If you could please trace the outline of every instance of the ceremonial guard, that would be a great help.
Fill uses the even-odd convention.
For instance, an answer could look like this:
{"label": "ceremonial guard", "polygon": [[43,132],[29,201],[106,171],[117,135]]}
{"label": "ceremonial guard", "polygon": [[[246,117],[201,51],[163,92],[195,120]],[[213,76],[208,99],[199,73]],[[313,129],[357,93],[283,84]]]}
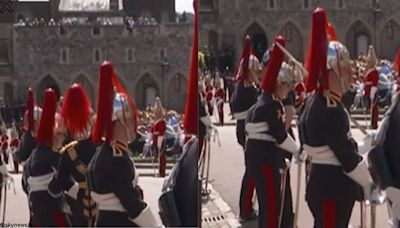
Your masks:
{"label": "ceremonial guard", "polygon": [[[96,205],[95,201],[91,199],[90,194],[86,180],[86,174],[87,166],[95,153],[97,148],[91,139],[91,106],[88,96],[80,84],[73,84],[67,91],[61,109],[60,107],[62,122],[67,130],[72,141],[61,149],[61,157],[58,165],[57,172],[49,186],[49,190],[53,195],[57,195],[61,194],[65,191],[69,192],[70,200],[69,199],[72,214],[71,219],[71,225],[82,227],[93,226],[96,213]],[[71,182],[68,180],[72,178],[74,181],[74,185],[70,186]]]}
{"label": "ceremonial guard", "polygon": [[19,156],[18,152],[19,144],[18,132],[15,125],[14,123],[11,132],[10,151],[13,158],[13,161],[14,171],[17,175],[19,172]]}
{"label": "ceremonial guard", "polygon": [[306,200],[313,215],[315,228],[332,227],[348,227],[349,220],[352,213],[354,202],[359,199],[362,192],[365,199],[370,196],[372,181],[366,162],[357,152],[356,146],[348,135],[350,131],[349,118],[341,102],[341,96],[349,89],[352,72],[349,53],[343,45],[334,39],[328,40],[327,29],[327,19],[324,9],[318,8],[313,12],[312,21],[312,30],[308,58],[306,62],[307,70],[309,74],[306,83],[307,93],[315,92],[307,99],[304,111],[301,116],[299,126],[300,138],[304,150],[311,159],[311,169],[306,188]]}
{"label": "ceremonial guard", "polygon": [[[27,187],[32,220],[31,221],[33,226],[56,227],[65,227],[70,225],[64,210],[65,200],[62,194],[54,195],[49,192],[49,184],[54,176],[58,163],[60,155],[59,151],[65,139],[65,133],[62,127],[59,115],[56,112],[57,98],[55,92],[51,89],[46,89],[44,97],[43,111],[36,137],[38,145],[33,151],[24,168],[27,175]],[[73,186],[73,182],[70,180],[70,186]]]}
{"label": "ceremonial guard", "polygon": [[98,208],[96,222],[95,226],[129,226],[152,227],[159,226],[148,204],[143,201],[142,191],[138,184],[138,174],[133,163],[128,154],[128,143],[136,138],[137,118],[137,111],[136,106],[115,75],[111,62],[105,61],[100,68],[99,89],[96,121],[94,127],[92,138],[95,143],[101,144],[88,166],[87,175],[90,192],[92,199],[96,201]]}
{"label": "ceremonial guard", "polygon": [[206,107],[206,103],[203,97],[199,94],[198,96],[199,112],[199,118],[198,122],[199,126],[199,133],[198,131],[199,137],[199,155],[200,155],[202,151],[205,144],[205,140],[210,128],[211,128],[212,124],[211,119],[209,115]]}
{"label": "ceremonial guard", "polygon": [[[232,112],[234,117],[237,121],[236,130],[237,141],[243,148],[245,150],[246,135],[245,130],[245,120],[249,108],[257,101],[258,91],[255,84],[259,83],[258,79],[261,77],[260,63],[256,56],[251,54],[251,40],[249,36],[245,36],[245,40],[241,58],[236,74],[235,80],[237,84],[230,100]],[[242,181],[239,203],[240,211],[240,217],[242,221],[250,220],[256,218],[257,214],[253,207],[254,182],[250,177],[246,168]]]}
{"label": "ceremonial guard", "polygon": [[24,131],[21,137],[21,145],[19,151],[22,165],[25,163],[37,145],[36,138],[35,140],[37,130],[39,123],[42,111],[42,109],[34,104],[33,91],[29,87],[28,94],[28,100],[26,106],[24,117]]}
{"label": "ceremonial guard", "polygon": [[153,126],[151,130],[153,139],[153,146],[155,149],[156,153],[158,157],[159,167],[159,176],[161,177],[165,177],[166,165],[166,122],[164,119],[164,109],[162,105],[161,101],[159,97],[157,97],[155,101],[154,110],[153,109],[154,117],[154,121]]}
{"label": "ceremonial guard", "polygon": [[215,89],[215,94],[214,94],[216,106],[217,108],[220,125],[223,126],[224,124],[224,107],[225,93],[223,88],[221,84],[221,78],[217,75],[214,81]]}
{"label": "ceremonial guard", "polygon": [[207,105],[209,115],[212,116],[213,114],[213,92],[212,79],[210,75],[207,75],[205,78],[205,98]]}
{"label": "ceremonial guard", "polygon": [[[159,200],[160,210],[160,214],[166,226],[171,227],[183,226],[184,227],[199,227],[201,218],[200,213],[200,197],[198,189],[198,184],[199,180],[197,168],[199,154],[198,145],[198,140],[196,136],[198,133],[199,109],[198,96],[198,77],[197,70],[198,66],[197,62],[198,40],[198,28],[197,0],[194,1],[195,13],[193,44],[190,69],[189,74],[188,86],[183,124],[185,133],[185,141],[182,153],[169,176],[165,181],[163,188],[163,193]],[[175,210],[178,216],[164,216],[164,214],[172,215]],[[167,197],[169,193],[171,189],[173,197]],[[175,200],[168,201],[172,198]]]}
{"label": "ceremonial guard", "polygon": [[249,109],[246,120],[245,125],[247,136],[247,141],[245,149],[246,167],[254,181],[259,205],[259,227],[265,227],[276,228],[281,226],[282,218],[282,207],[281,203],[282,191],[284,194],[285,189],[281,189],[281,180],[285,179],[286,172],[279,172],[286,169],[280,148],[293,154],[298,153],[298,148],[293,138],[287,132],[283,120],[283,109],[281,101],[293,87],[296,80],[292,75],[284,73],[287,69],[289,65],[283,64],[284,55],[281,49],[277,45],[277,43],[284,47],[285,41],[283,37],[277,36],[272,48],[271,57],[269,61],[261,87],[263,91],[254,105]]}
{"label": "ceremonial guard", "polygon": [[5,130],[3,130],[1,138],[1,147],[3,158],[3,160],[7,165],[9,161],[9,151],[8,153],[9,145],[9,141],[8,143],[9,137],[7,135],[7,131]]}
{"label": "ceremonial guard", "polygon": [[371,128],[373,129],[377,129],[378,127],[378,120],[379,116],[378,101],[379,94],[378,92],[379,72],[377,68],[378,60],[377,60],[373,46],[369,46],[369,47],[366,65],[367,74],[364,76],[365,86],[365,96],[367,96],[369,103],[370,110],[371,116]]}

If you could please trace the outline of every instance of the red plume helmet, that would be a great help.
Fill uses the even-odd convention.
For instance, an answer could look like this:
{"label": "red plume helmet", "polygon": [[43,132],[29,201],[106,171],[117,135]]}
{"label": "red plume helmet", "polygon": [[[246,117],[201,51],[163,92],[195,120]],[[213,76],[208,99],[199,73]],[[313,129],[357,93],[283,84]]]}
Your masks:
{"label": "red plume helmet", "polygon": [[45,92],[44,98],[43,109],[37,134],[36,138],[39,144],[41,144],[52,147],[53,143],[53,129],[55,125],[55,119],[57,104],[57,97],[55,92],[51,89],[47,89]]}
{"label": "red plume helmet", "polygon": [[25,110],[25,112],[27,116],[28,128],[27,130],[30,132],[34,130],[34,97],[33,92],[31,88],[29,88],[27,94],[28,98]]}
{"label": "red plume helmet", "polygon": [[90,117],[91,119],[90,108],[91,108],[90,101],[85,91],[80,84],[73,84],[67,91],[62,105],[61,114],[62,119],[64,124],[68,129],[72,136],[76,137],[76,136],[84,133],[88,131],[90,124]]}
{"label": "red plume helmet", "polygon": [[284,54],[282,51],[275,43],[279,43],[281,46],[285,47],[285,41],[284,37],[280,36],[275,37],[275,42],[273,46],[272,51],[271,57],[266,70],[262,84],[262,88],[265,92],[270,93],[272,94],[275,90],[276,87],[278,74],[281,68],[283,60],[284,60]]}
{"label": "red plume helmet", "polygon": [[327,23],[326,29],[329,37],[330,42],[331,41],[337,41],[337,38],[335,29],[331,23]]}
{"label": "red plume helmet", "polygon": [[197,54],[198,50],[198,19],[197,4],[197,0],[195,0],[194,3],[195,9],[194,32],[192,47],[191,62],[189,73],[189,78],[187,94],[185,109],[184,120],[184,127],[186,134],[190,134],[197,135],[198,133],[198,104],[199,106],[198,99],[198,63],[197,58],[198,58]]}
{"label": "red plume helmet", "polygon": [[306,85],[307,92],[311,92],[317,89],[319,92],[323,92],[323,90],[329,88],[328,80],[327,59],[327,51],[328,47],[327,30],[326,32],[327,24],[327,20],[325,10],[321,8],[317,8],[313,13],[312,18],[312,30],[309,43],[308,54],[307,52],[306,68],[309,74],[307,78]]}
{"label": "red plume helmet", "polygon": [[235,77],[235,81],[243,80],[247,80],[249,71],[249,59],[252,51],[251,48],[252,41],[249,35],[246,35],[244,42],[244,46],[241,57],[239,61],[238,67],[234,75],[236,75]]}
{"label": "red plume helmet", "polygon": [[111,62],[106,61],[101,64],[100,69],[100,73],[98,94],[97,115],[96,121],[92,135],[92,138],[95,143],[100,143],[105,133],[106,142],[110,142],[112,135],[112,115],[113,109],[112,111],[114,95],[113,84],[113,77],[114,71]]}

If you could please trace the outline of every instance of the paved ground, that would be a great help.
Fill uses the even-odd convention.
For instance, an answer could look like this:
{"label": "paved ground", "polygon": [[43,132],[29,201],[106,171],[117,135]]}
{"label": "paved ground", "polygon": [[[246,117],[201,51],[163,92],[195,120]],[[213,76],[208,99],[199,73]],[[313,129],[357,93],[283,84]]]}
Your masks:
{"label": "paved ground", "polygon": [[[230,124],[229,126],[217,127],[218,129],[222,146],[218,147],[217,143],[212,143],[210,173],[210,182],[224,202],[228,204],[232,211],[236,216],[238,213],[238,203],[241,181],[244,171],[244,155],[241,148],[236,141],[235,128],[236,127]],[[302,185],[300,208],[299,228],[307,228],[312,227],[313,221],[312,216],[304,199],[304,185],[305,187],[303,170],[301,181],[302,179],[301,187]],[[388,217],[386,204],[378,207],[377,212],[378,217],[376,227],[388,227],[387,221]],[[357,202],[354,208],[350,223],[356,227],[360,224],[360,206]],[[297,174],[297,165],[292,163],[291,170],[291,183],[293,195],[295,196],[295,190]],[[364,136],[359,130],[352,129],[352,134],[359,143],[363,140]],[[257,227],[256,222],[243,224],[242,227]],[[208,202],[209,203],[202,207],[206,207],[212,203]],[[293,131],[297,133],[297,128]],[[230,120],[230,117],[225,117],[229,120]]]}
{"label": "paved ground", "polygon": [[[5,223],[16,224],[25,224],[28,222],[29,218],[28,202],[25,194],[22,189],[21,182],[21,174],[12,174],[15,184],[16,194],[14,194],[12,187],[7,192],[7,197],[6,212]],[[145,177],[140,177],[139,182],[140,186],[143,188],[144,194],[144,199],[150,206],[157,219],[161,222],[161,221],[158,215],[159,210],[158,207],[158,199],[160,195],[163,182],[163,178]],[[1,204],[1,209],[0,215],[1,215],[0,219],[2,219],[3,211],[3,204]]]}

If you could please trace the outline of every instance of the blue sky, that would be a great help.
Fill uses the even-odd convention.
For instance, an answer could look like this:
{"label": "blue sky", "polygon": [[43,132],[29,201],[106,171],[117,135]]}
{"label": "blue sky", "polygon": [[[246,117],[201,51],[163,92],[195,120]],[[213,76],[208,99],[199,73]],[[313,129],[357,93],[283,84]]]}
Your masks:
{"label": "blue sky", "polygon": [[[175,0],[176,2],[176,11],[182,13],[183,11],[190,12],[194,13],[193,6],[193,0]],[[18,0],[21,1],[36,1],[47,2],[50,0]]]}

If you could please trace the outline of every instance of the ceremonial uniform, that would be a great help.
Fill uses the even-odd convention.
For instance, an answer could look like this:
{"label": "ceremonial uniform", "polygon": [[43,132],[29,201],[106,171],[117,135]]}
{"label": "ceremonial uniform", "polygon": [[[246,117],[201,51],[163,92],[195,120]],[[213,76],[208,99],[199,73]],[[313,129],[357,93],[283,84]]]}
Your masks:
{"label": "ceremonial uniform", "polygon": [[19,172],[19,160],[18,155],[19,141],[17,137],[16,137],[12,139],[10,143],[10,147],[13,158],[13,162],[14,168],[15,173],[18,174]]}
{"label": "ceremonial uniform", "polygon": [[[236,87],[231,99],[231,103],[232,111],[234,116],[237,120],[236,127],[236,134],[238,143],[243,147],[243,150],[245,150],[246,135],[245,128],[245,117],[246,119],[248,109],[257,101],[258,92],[255,86],[245,87],[244,82],[240,81]],[[253,210],[253,205],[254,183],[252,179],[249,176],[247,169],[246,168],[242,181],[240,199],[239,203],[240,209],[240,214],[241,218],[248,218],[252,216]]]}
{"label": "ceremonial uniform", "polygon": [[378,107],[378,90],[379,74],[378,69],[374,68],[367,72],[367,73],[364,78],[365,82],[365,94],[368,98],[370,102],[371,118],[371,128],[373,129],[377,129],[378,125],[379,112]]}
{"label": "ceremonial uniform", "polygon": [[223,126],[224,124],[224,109],[223,111],[224,103],[225,93],[223,87],[222,89],[219,83],[220,83],[219,81],[215,91],[214,98],[215,96],[216,105],[218,110],[218,114],[220,125]]}
{"label": "ceremonial uniform", "polygon": [[162,119],[159,119],[155,121],[151,130],[153,139],[153,145],[157,153],[159,160],[159,176],[161,177],[165,177],[166,165],[166,156],[165,152],[166,148],[166,121]]}
{"label": "ceremonial uniform", "polygon": [[3,158],[3,160],[7,165],[9,161],[9,159],[8,155],[9,157],[8,150],[9,146],[8,139],[9,139],[7,135],[5,134],[7,133],[4,133],[1,138],[1,147]]}
{"label": "ceremonial uniform", "polygon": [[[306,199],[315,219],[315,227],[323,227],[324,221],[324,216],[329,212],[331,219],[336,220],[337,227],[347,227],[355,200],[360,199],[361,189],[351,178],[344,173],[354,170],[362,159],[355,150],[354,145],[347,135],[350,130],[349,125],[348,117],[340,100],[333,100],[334,104],[331,108],[329,103],[331,98],[319,94],[311,96],[308,100],[304,112],[301,117],[299,127],[301,131],[303,148],[307,153],[312,156],[310,172],[306,190]],[[331,159],[326,159],[318,157],[318,154],[323,152],[330,155]]]}
{"label": "ceremonial uniform", "polygon": [[[236,135],[238,143],[245,149],[246,138],[245,125],[245,121],[248,110],[256,101],[259,93],[253,81],[255,77],[249,69],[259,64],[251,64],[250,58],[255,59],[252,61],[257,62],[256,57],[251,55],[251,40],[249,36],[246,36],[245,41],[245,45],[243,49],[241,61],[237,70],[236,79],[237,83],[231,97],[230,104],[233,117],[237,120],[236,127]],[[242,181],[239,203],[240,213],[241,220],[246,220],[254,218],[256,214],[253,208],[254,182],[250,177],[246,168]]]}
{"label": "ceremonial uniform", "polygon": [[[282,154],[278,148],[281,148],[292,153],[296,153],[297,149],[296,145],[292,137],[287,134],[282,118],[283,114],[283,108],[280,102],[272,97],[278,81],[287,79],[279,79],[278,75],[283,61],[283,54],[278,47],[274,45],[271,56],[270,62],[266,71],[262,85],[263,92],[259,97],[257,101],[249,110],[246,118],[245,127],[247,134],[247,141],[245,149],[246,167],[254,181],[259,205],[259,227],[266,227],[275,228],[281,226],[279,221],[281,205],[281,191],[285,189],[280,189],[281,181],[280,169],[284,168],[285,164],[282,158]],[[278,37],[274,40],[284,46],[284,38]]]}
{"label": "ceremonial uniform", "polygon": [[[199,94],[199,102],[198,100],[199,108],[199,118],[198,122],[199,128],[198,135],[199,133],[199,157],[203,149],[204,140],[207,130],[207,121],[205,122],[201,120],[205,120],[208,117],[209,120],[209,117],[205,107],[205,103],[201,96]],[[211,124],[211,121],[209,121],[209,124]]]}
{"label": "ceremonial uniform", "polygon": [[[315,92],[312,96],[307,99],[304,110],[300,118],[299,128],[301,142],[304,150],[311,159],[311,167],[306,188],[306,200],[314,218],[314,228],[333,227],[348,227],[349,222],[355,200],[370,197],[372,182],[365,160],[357,153],[357,148],[350,136],[350,129],[349,118],[341,101],[341,96],[345,93],[346,85],[350,88],[351,68],[349,53],[346,48],[336,40],[329,40],[326,29],[328,23],[324,9],[318,8],[313,12],[311,44],[308,62],[309,72],[306,85],[308,93]],[[340,80],[340,87],[329,88],[329,80]]]}
{"label": "ceremonial uniform", "polygon": [[[129,226],[152,227],[159,225],[155,219],[150,208],[143,200],[142,192],[137,182],[135,167],[128,154],[128,149],[127,142],[133,140],[136,133],[136,107],[131,99],[116,77],[111,62],[105,61],[100,68],[99,93],[98,97],[97,116],[92,137],[93,141],[97,144],[101,144],[88,166],[87,177],[91,197],[97,203],[98,207],[96,222],[95,226]],[[120,133],[115,135],[114,131]]]}
{"label": "ceremonial uniform", "polygon": [[[43,111],[37,137],[38,145],[36,149],[34,149],[24,168],[25,178],[27,182],[27,187],[24,187],[28,190],[29,202],[31,213],[31,223],[35,226],[42,226],[53,227],[51,226],[64,227],[69,226],[70,224],[63,210],[66,203],[63,194],[53,195],[48,191],[48,187],[54,175],[59,160],[60,154],[52,149],[53,143],[53,128],[55,124],[54,120],[55,116],[57,98],[53,90],[49,89],[45,92]],[[68,185],[72,186],[74,182],[70,181]]]}
{"label": "ceremonial uniform", "polygon": [[65,146],[60,152],[61,156],[60,160],[58,164],[57,173],[54,179],[49,186],[49,191],[53,194],[60,194],[64,191],[70,190],[72,186],[70,181],[71,176],[78,186],[77,198],[72,200],[70,204],[72,214],[71,217],[71,222],[72,226],[79,226],[83,227],[88,226],[93,226],[97,208],[95,201],[91,199],[90,194],[86,180],[86,173],[87,167],[93,156],[97,148],[90,138],[85,140],[74,141]]}
{"label": "ceremonial uniform", "polygon": [[206,95],[205,98],[207,105],[208,111],[211,117],[213,114],[213,93],[212,89],[213,90],[211,86],[206,86],[206,90],[205,91]]}
{"label": "ceremonial uniform", "polygon": [[296,108],[300,108],[304,103],[306,95],[306,89],[304,83],[301,82],[297,84],[294,89],[295,93],[295,106]]}

